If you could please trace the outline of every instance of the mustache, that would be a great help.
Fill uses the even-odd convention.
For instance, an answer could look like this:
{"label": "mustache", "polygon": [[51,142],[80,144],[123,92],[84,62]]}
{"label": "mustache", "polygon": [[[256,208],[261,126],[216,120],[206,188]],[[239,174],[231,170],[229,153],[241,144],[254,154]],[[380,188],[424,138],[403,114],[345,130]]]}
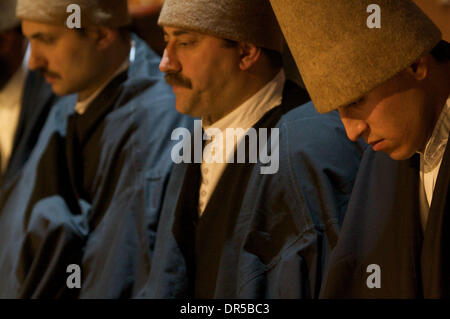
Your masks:
{"label": "mustache", "polygon": [[165,79],[168,84],[172,86],[179,86],[184,87],[190,89],[192,89],[192,83],[189,79],[182,76],[181,74],[177,73],[169,73],[165,75]]}
{"label": "mustache", "polygon": [[53,78],[61,78],[61,77],[58,73],[50,71],[46,69],[38,69],[39,73],[43,76],[45,76]]}

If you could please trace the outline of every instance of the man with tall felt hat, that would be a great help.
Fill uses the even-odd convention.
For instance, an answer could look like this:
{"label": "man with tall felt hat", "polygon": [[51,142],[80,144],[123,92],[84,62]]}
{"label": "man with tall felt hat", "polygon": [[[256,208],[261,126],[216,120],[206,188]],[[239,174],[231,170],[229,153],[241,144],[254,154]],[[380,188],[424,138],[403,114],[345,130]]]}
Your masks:
{"label": "man with tall felt hat", "polygon": [[[323,264],[334,245],[360,159],[360,146],[347,140],[337,113],[322,117],[314,109],[303,89],[286,80],[281,61],[282,36],[268,1],[253,0],[197,1],[166,0],[158,20],[165,33],[166,46],[160,66],[176,97],[176,107],[179,112],[202,118],[204,144],[203,157],[196,161],[196,145],[201,147],[201,141],[193,146],[193,160],[176,164],[168,185],[168,191],[163,203],[149,283],[139,296],[153,298],[309,298],[317,296],[322,277]],[[268,165],[261,152],[264,147],[270,148],[272,161]],[[241,130],[242,134],[229,137],[228,129]],[[251,151],[256,149],[258,162],[251,160]],[[245,151],[242,162],[235,160]]]}
{"label": "man with tall felt hat", "polygon": [[0,188],[5,188],[16,176],[27,160],[36,142],[51,106],[56,100],[49,87],[38,73],[27,70],[27,42],[21,31],[20,22],[16,17],[16,0],[5,0],[0,3],[0,125]]}
{"label": "man with tall felt hat", "polygon": [[[29,161],[15,183],[2,194],[0,205],[0,241],[2,248],[0,259],[0,297],[45,298],[75,296],[82,298],[107,298],[130,297],[146,282],[151,260],[151,249],[158,218],[159,203],[164,192],[164,186],[171,169],[170,153],[172,129],[187,125],[185,118],[175,112],[173,95],[158,68],[160,58],[140,39],[127,30],[130,20],[126,0],[79,0],[18,0],[17,15],[22,22],[22,28],[31,45],[29,65],[31,69],[40,71],[51,85],[55,94],[66,95],[52,110]],[[74,3],[79,7],[81,25],[71,29],[68,22]]]}
{"label": "man with tall felt hat", "polygon": [[376,8],[368,1],[319,1],[270,0],[292,51],[307,88],[318,111],[323,113],[338,109],[349,138],[355,140],[361,137],[371,145],[364,156],[338,244],[330,263],[327,280],[323,287],[322,297],[413,298],[435,298],[450,297],[449,196],[450,149],[448,142],[450,123],[450,45],[441,39],[441,32],[411,0],[378,0]]}

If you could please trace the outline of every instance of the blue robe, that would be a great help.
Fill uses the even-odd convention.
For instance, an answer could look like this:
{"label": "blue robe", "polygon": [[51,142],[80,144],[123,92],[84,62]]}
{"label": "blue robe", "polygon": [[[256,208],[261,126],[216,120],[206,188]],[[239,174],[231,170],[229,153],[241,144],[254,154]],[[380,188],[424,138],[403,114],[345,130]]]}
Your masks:
{"label": "blue robe", "polygon": [[51,106],[56,103],[57,97],[52,93],[51,88],[44,80],[44,78],[35,71],[29,71],[25,81],[20,114],[17,128],[14,137],[13,147],[7,168],[0,178],[0,187],[7,187],[25,164],[29,157],[37,141],[40,132],[45,122],[50,110]]}
{"label": "blue robe", "polygon": [[437,179],[425,230],[422,230],[420,215],[419,190],[420,184],[420,160],[417,154],[407,161],[394,161],[385,154],[368,149],[364,155],[338,243],[329,263],[326,279],[322,287],[321,298],[450,298],[450,292],[450,198],[449,193],[450,171],[450,145],[447,145]]}
{"label": "blue robe", "polygon": [[279,128],[279,172],[269,175],[260,175],[261,164],[228,164],[215,189],[202,216],[198,218],[197,208],[200,177],[199,164],[181,163],[174,168],[163,205],[149,283],[138,296],[142,298],[305,298],[318,296],[324,267],[330,252],[335,245],[359,164],[364,145],[352,143],[348,140],[338,114],[318,115],[311,103],[300,106],[308,100],[304,92],[288,81],[283,94],[283,104],[270,111],[256,124],[255,128]]}
{"label": "blue robe", "polygon": [[[0,205],[0,297],[25,298],[51,298],[60,297],[105,298],[132,297],[135,291],[146,282],[150,268],[154,234],[159,217],[160,203],[172,165],[170,154],[172,144],[171,137],[174,128],[190,126],[191,119],[177,114],[174,104],[174,97],[162,74],[158,69],[160,58],[148,48],[144,42],[134,36],[136,44],[136,58],[126,71],[114,78],[91,104],[83,115],[74,113],[75,97],[70,96],[63,99],[53,108],[29,162],[17,182],[2,194]],[[66,281],[73,272],[68,272],[68,266],[74,264],[81,267],[81,289],[69,288]]]}

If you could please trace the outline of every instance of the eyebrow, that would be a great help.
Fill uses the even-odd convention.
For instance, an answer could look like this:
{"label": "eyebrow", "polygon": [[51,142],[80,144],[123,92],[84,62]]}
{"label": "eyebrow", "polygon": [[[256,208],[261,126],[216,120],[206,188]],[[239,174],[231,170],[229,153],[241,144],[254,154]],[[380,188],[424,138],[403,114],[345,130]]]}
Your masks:
{"label": "eyebrow", "polygon": [[363,98],[363,97],[360,98],[344,106],[345,107],[353,106],[358,104],[362,102]]}
{"label": "eyebrow", "polygon": [[40,32],[36,32],[38,33],[35,33],[29,36],[28,38],[31,39],[36,39],[40,40],[44,38],[45,38],[46,35]]}
{"label": "eyebrow", "polygon": [[181,30],[175,30],[177,31],[173,31],[172,34],[170,34],[165,31],[164,30],[164,35],[167,36],[173,35],[174,36],[179,36],[189,34],[193,35],[193,33],[189,31]]}

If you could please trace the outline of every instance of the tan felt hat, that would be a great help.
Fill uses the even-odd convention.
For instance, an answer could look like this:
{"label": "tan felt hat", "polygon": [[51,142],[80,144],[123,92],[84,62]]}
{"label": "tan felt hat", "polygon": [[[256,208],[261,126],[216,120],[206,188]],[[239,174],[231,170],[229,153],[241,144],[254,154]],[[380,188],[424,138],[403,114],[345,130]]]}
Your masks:
{"label": "tan felt hat", "polygon": [[15,12],[16,8],[17,0],[0,0],[0,32],[15,28],[16,27],[20,24],[20,21],[16,18],[16,14]]}
{"label": "tan felt hat", "polygon": [[[421,10],[411,0],[270,0],[282,30],[291,50],[308,91],[318,111],[325,113],[354,102],[404,69],[429,52],[441,40],[441,32]],[[368,11],[368,6],[375,3],[380,6],[381,28],[369,28],[374,11]]]}
{"label": "tan felt hat", "polygon": [[131,17],[128,10],[127,0],[17,0],[17,15],[20,20],[28,20],[51,24],[64,25],[72,11],[68,13],[67,9],[69,5],[74,4],[78,5],[81,10],[81,26],[86,27],[92,25],[100,25],[110,27],[118,27],[127,25],[131,23]]}
{"label": "tan felt hat", "polygon": [[249,42],[255,44],[256,46],[282,52],[282,37],[281,32],[268,0],[165,0],[159,19],[158,25],[186,29],[215,36],[221,38],[237,41]]}

